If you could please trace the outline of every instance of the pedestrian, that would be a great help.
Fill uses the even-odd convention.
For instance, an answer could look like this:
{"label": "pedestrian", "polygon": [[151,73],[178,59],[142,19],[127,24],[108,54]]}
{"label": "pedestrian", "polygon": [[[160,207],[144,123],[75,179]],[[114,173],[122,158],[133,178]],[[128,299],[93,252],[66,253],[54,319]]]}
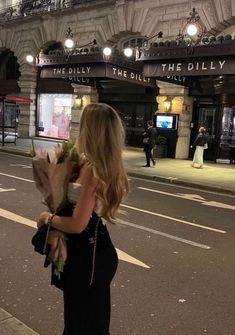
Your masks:
{"label": "pedestrian", "polygon": [[204,149],[206,149],[208,148],[207,141],[206,130],[204,127],[200,127],[199,130],[199,132],[194,142],[191,146],[191,148],[196,147],[196,148],[193,159],[192,167],[197,168],[203,168],[203,159]]}
{"label": "pedestrian", "polygon": [[154,167],[156,163],[153,157],[152,151],[155,145],[156,145],[156,141],[157,133],[156,128],[153,127],[153,122],[154,121],[150,120],[148,121],[147,122],[147,129],[145,133],[144,131],[143,138],[143,142],[144,150],[146,158],[146,165],[143,166],[146,167],[150,167],[150,159],[152,162]]}
{"label": "pedestrian", "polygon": [[64,335],[109,335],[110,315],[111,311],[110,284],[116,272],[118,260],[116,251],[113,245],[106,226],[100,217],[112,222],[123,198],[128,192],[129,188],[127,176],[122,162],[122,150],[124,143],[124,131],[121,120],[116,111],[106,104],[98,103],[86,106],[82,114],[77,144],[78,153],[85,158],[81,167],[79,176],[71,192],[68,192],[68,199],[71,204],[56,215],[46,212],[42,212],[38,221],[38,227],[45,223],[49,223],[52,228],[66,233],[67,257],[63,274],[64,308]]}

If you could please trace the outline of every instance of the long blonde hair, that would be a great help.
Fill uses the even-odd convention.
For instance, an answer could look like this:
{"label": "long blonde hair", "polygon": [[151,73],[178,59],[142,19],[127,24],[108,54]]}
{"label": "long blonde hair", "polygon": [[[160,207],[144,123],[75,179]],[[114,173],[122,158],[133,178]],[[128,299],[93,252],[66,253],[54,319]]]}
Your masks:
{"label": "long blonde hair", "polygon": [[86,106],[82,114],[78,139],[78,150],[79,154],[85,154],[86,159],[92,164],[94,177],[98,180],[98,185],[96,189],[96,194],[102,205],[101,215],[109,221],[114,218],[117,211],[123,198],[129,192],[129,185],[126,173],[123,164],[122,155],[122,151],[124,143],[125,133],[121,120],[118,114],[113,108],[106,104],[100,103],[93,103]]}

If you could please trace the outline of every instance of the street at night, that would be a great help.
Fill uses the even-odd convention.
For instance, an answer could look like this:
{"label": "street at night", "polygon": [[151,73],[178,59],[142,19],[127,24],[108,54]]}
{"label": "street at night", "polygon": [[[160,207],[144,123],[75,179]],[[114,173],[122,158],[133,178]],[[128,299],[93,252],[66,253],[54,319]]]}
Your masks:
{"label": "street at night", "polygon": [[[233,196],[204,191],[202,190],[171,185],[135,178],[130,178],[131,191],[127,199],[123,202],[115,225],[107,224],[119,255],[119,265],[117,273],[112,284],[112,318],[111,331],[112,335],[176,335],[196,335],[200,334],[229,335],[234,334],[234,325],[235,292],[233,279],[235,274],[234,261],[234,236],[235,232],[234,223],[235,200]],[[50,285],[50,270],[43,268],[44,258],[32,250],[31,239],[35,231],[37,217],[45,207],[41,202],[41,196],[36,189],[32,176],[31,158],[0,153],[0,197],[1,201],[0,216],[0,268],[1,272],[0,307],[12,315],[40,335],[54,334],[58,335],[62,333],[63,325],[63,305],[61,292]]]}

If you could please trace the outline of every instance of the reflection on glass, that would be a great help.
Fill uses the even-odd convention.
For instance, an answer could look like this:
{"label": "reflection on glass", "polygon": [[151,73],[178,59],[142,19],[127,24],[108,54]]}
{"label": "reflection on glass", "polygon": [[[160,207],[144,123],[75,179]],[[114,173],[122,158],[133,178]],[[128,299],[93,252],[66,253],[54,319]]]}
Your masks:
{"label": "reflection on glass", "polygon": [[39,97],[39,114],[38,119],[39,135],[42,136],[57,138],[68,139],[69,137],[70,124],[71,120],[72,100],[72,94],[41,94]]}
{"label": "reflection on glass", "polygon": [[223,109],[222,124],[220,140],[220,144],[227,145],[235,145],[235,106],[231,106],[233,107],[224,107]]}

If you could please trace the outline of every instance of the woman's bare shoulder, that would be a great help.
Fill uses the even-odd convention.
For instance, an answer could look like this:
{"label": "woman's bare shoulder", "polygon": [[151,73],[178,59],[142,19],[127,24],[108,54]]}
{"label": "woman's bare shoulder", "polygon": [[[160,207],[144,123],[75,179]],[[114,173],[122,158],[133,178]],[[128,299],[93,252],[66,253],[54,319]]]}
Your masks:
{"label": "woman's bare shoulder", "polygon": [[95,179],[94,173],[94,169],[92,165],[90,163],[86,162],[82,167],[80,173],[79,179],[78,180],[80,184],[84,186],[88,186],[96,188],[98,181],[96,177]]}

